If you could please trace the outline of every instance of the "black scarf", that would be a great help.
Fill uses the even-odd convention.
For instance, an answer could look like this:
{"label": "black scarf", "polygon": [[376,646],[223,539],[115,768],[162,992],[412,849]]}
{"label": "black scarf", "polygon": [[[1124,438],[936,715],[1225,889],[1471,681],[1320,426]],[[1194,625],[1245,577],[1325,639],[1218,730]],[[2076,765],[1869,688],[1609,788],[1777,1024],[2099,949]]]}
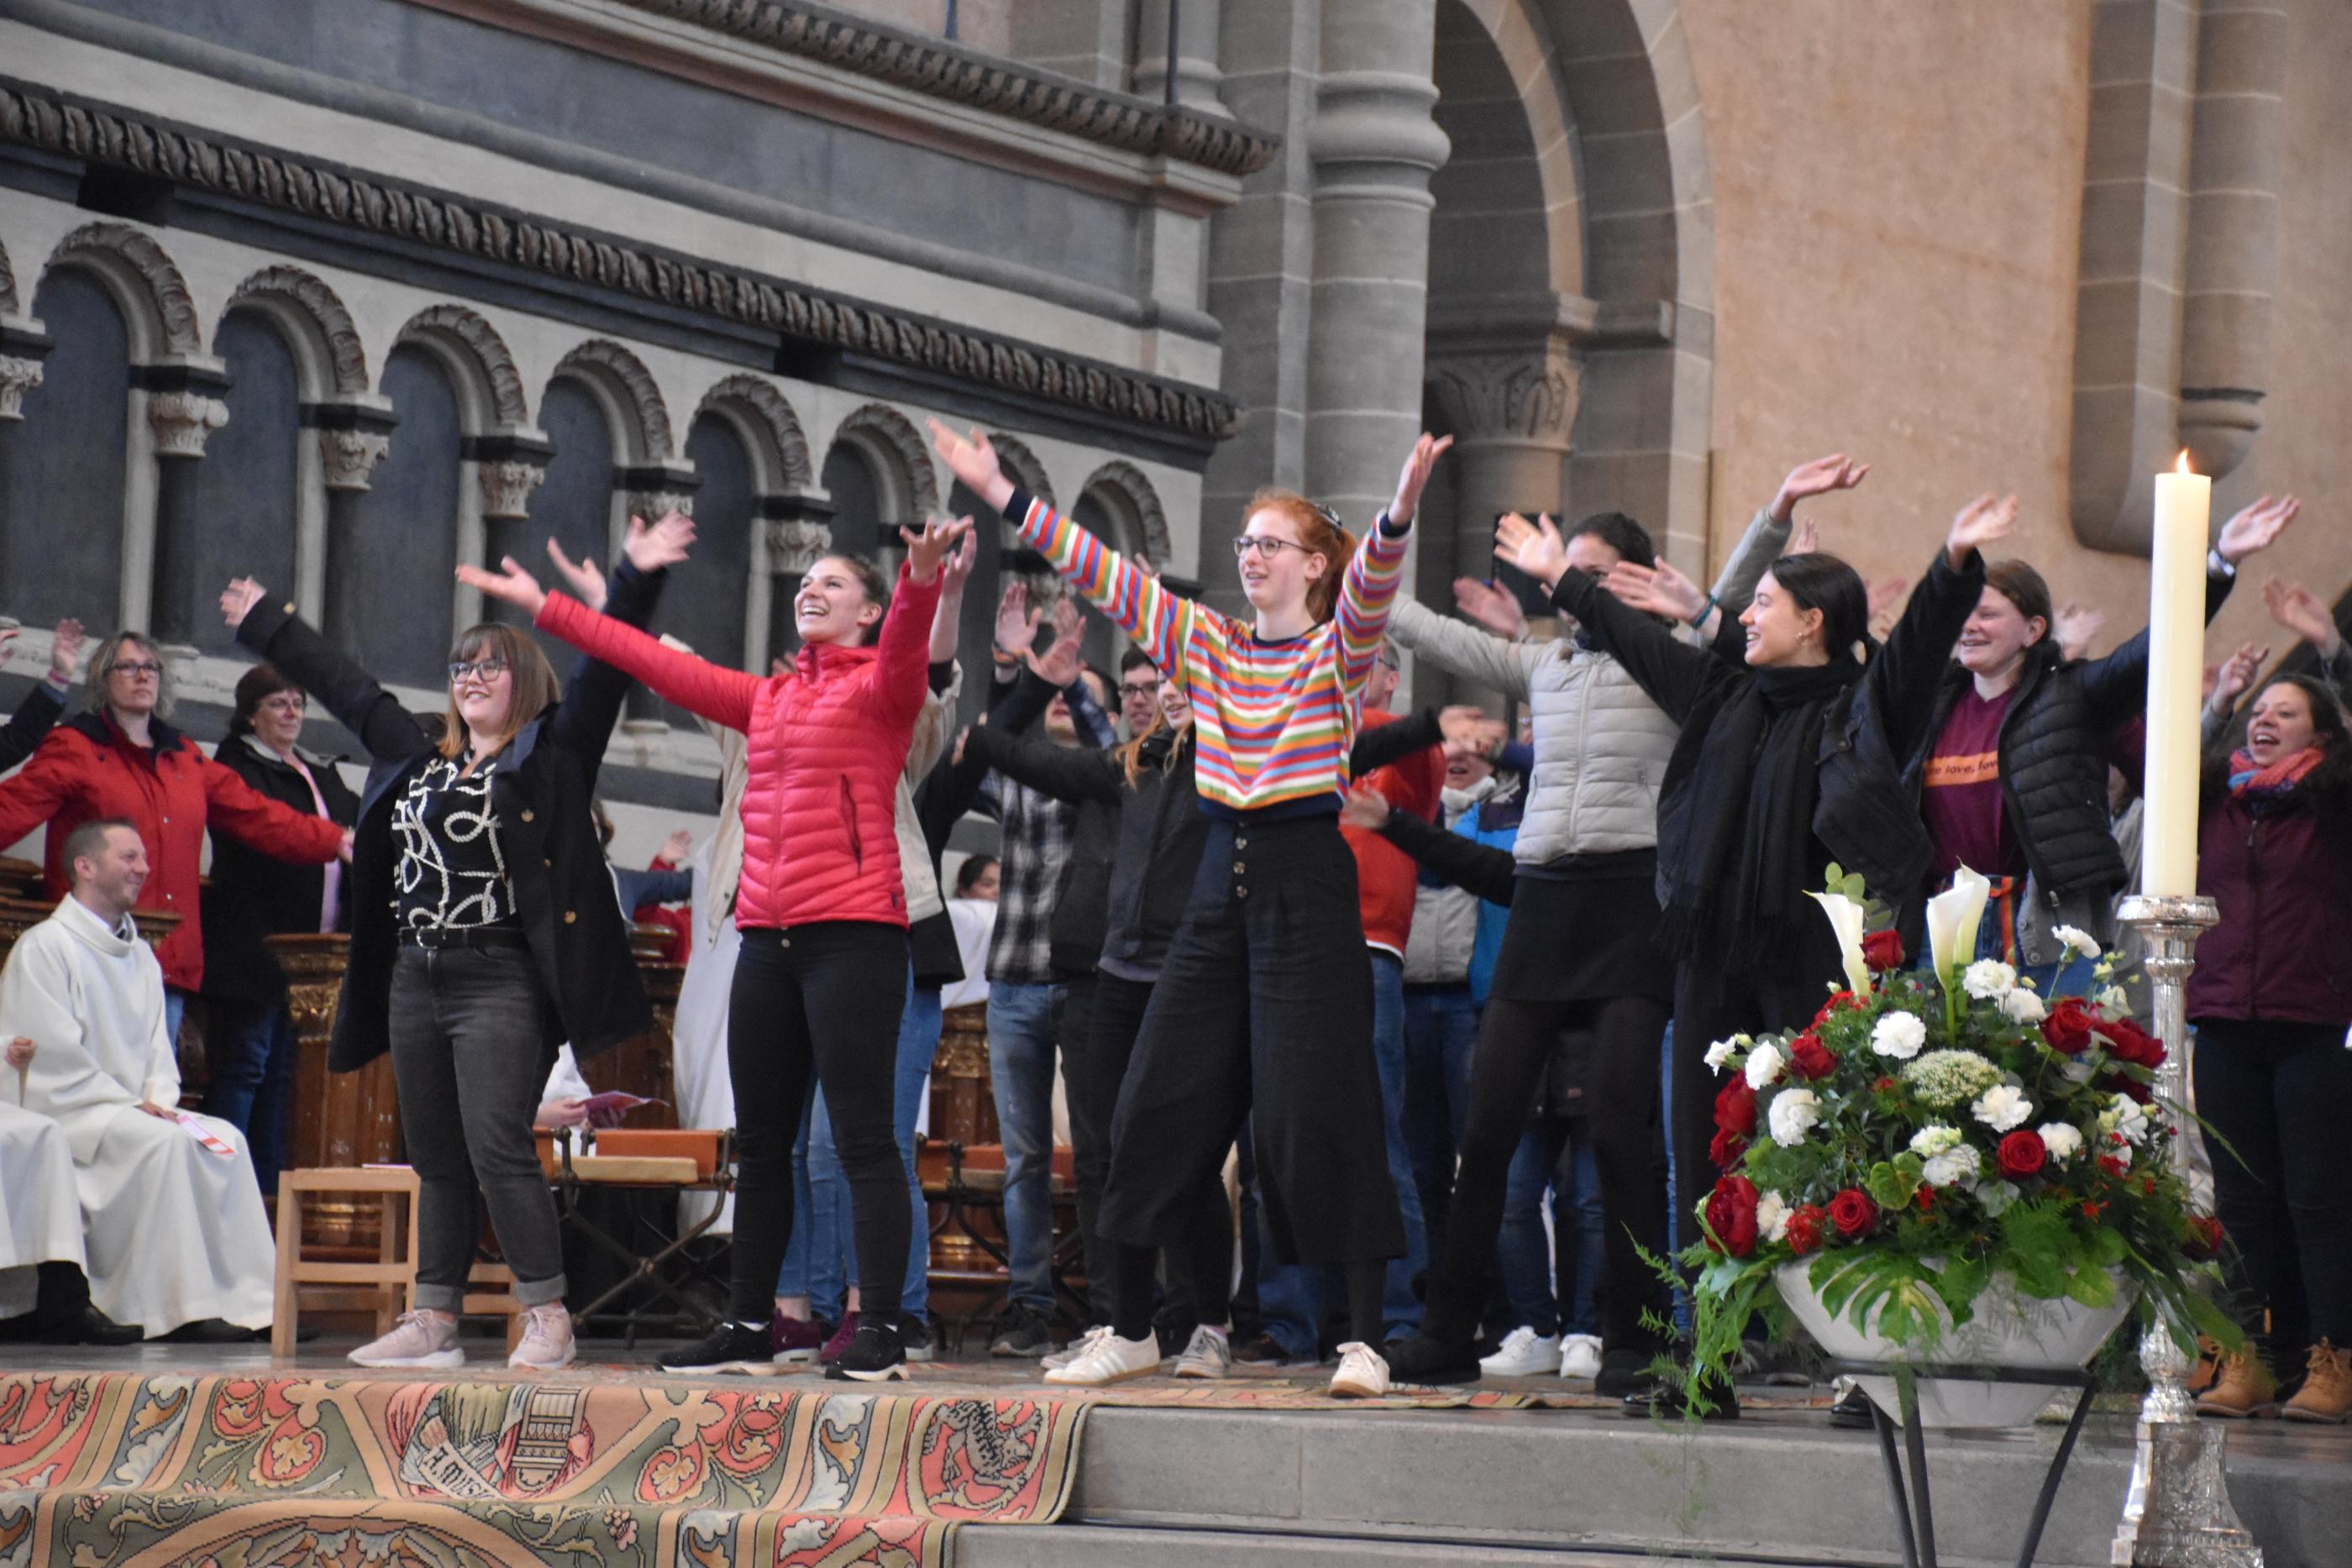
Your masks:
{"label": "black scarf", "polygon": [[1758,669],[1712,717],[1692,779],[1685,837],[1666,892],[1664,934],[1677,956],[1789,971],[1820,943],[1810,939],[1814,916],[1805,898],[1821,871],[1811,822],[1818,794],[1818,760],[1824,727],[1863,671],[1848,653],[1824,665]]}

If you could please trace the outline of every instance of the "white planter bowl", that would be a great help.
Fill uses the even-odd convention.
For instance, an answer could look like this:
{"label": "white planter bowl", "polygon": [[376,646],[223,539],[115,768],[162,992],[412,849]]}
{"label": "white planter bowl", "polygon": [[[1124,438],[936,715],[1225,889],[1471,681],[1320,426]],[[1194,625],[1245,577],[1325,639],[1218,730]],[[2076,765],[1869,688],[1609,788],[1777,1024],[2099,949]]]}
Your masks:
{"label": "white planter bowl", "polygon": [[[2017,1294],[2010,1275],[1998,1274],[1977,1300],[1970,1322],[1955,1329],[1938,1302],[1944,1334],[1930,1349],[1919,1352],[1877,1335],[1875,1312],[1861,1325],[1825,1310],[1807,1278],[1809,1262],[1790,1262],[1777,1270],[1774,1282],[1799,1322],[1832,1359],[1892,1364],[1913,1361],[2073,1372],[2083,1368],[2130,1312],[2134,1289],[2119,1270],[2110,1270],[2116,1286],[2115,1301],[2095,1310],[2069,1300],[2046,1301]],[[2048,1403],[2052,1385],[1921,1378],[1916,1385],[1921,1425],[1932,1428],[2013,1427],[2030,1423]],[[1900,1415],[1895,1378],[1892,1375],[1856,1378],[1866,1396],[1891,1416]]]}

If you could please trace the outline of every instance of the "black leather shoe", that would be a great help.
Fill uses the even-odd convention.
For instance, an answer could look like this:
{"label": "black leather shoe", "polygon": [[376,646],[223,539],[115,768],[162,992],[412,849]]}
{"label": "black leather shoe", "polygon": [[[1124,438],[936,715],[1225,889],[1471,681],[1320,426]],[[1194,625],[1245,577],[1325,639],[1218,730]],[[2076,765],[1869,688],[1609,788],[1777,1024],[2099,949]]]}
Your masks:
{"label": "black leather shoe", "polygon": [[122,1346],[140,1343],[147,1336],[140,1325],[118,1323],[86,1301],[77,1312],[70,1312],[53,1322],[41,1322],[36,1331],[38,1343],[50,1345],[72,1345]]}
{"label": "black leather shoe", "polygon": [[[1653,1377],[1641,1388],[1624,1397],[1620,1411],[1628,1417],[1645,1418],[1654,1415],[1669,1419],[1682,1419],[1686,1414],[1686,1404],[1681,1390],[1663,1379]],[[1707,1390],[1708,1407],[1701,1417],[1708,1421],[1736,1420],[1741,1413],[1736,1395],[1727,1387],[1717,1387]]]}
{"label": "black leather shoe", "polygon": [[1386,1346],[1384,1353],[1392,1382],[1429,1385],[1471,1385],[1481,1381],[1482,1372],[1475,1343],[1452,1342],[1418,1335]]}
{"label": "black leather shoe", "polygon": [[163,1337],[171,1343],[218,1344],[252,1343],[256,1337],[256,1331],[229,1323],[223,1320],[213,1318],[192,1322],[182,1325]]}
{"label": "black leather shoe", "polygon": [[1603,1349],[1601,1368],[1594,1380],[1594,1394],[1601,1397],[1621,1399],[1642,1391],[1656,1380],[1649,1370],[1658,1353],[1653,1350]]}
{"label": "black leather shoe", "polygon": [[1868,1430],[1875,1427],[1873,1403],[1857,1385],[1850,1385],[1829,1408],[1829,1420],[1832,1427]]}

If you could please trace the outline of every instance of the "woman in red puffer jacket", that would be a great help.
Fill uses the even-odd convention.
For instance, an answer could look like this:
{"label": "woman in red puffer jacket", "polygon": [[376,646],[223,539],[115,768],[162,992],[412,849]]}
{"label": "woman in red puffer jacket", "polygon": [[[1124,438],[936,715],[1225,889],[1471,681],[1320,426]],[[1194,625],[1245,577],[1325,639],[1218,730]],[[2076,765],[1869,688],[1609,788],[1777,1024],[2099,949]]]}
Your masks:
{"label": "woman in red puffer jacket", "polygon": [[[896,1046],[908,963],[907,913],[895,834],[895,790],[926,690],[928,654],[943,561],[971,526],[969,518],[903,532],[909,552],[894,597],[869,561],[829,555],[811,567],[794,601],[802,648],[790,668],[764,679],[710,664],[594,612],[562,593],[549,594],[509,559],[503,576],[460,567],[461,579],[531,613],[541,628],[635,677],[664,698],[746,735],[749,778],[740,810],[746,853],[734,913],[744,939],[730,997],[729,1054],[738,1114],[739,1170],[730,1316],[700,1342],[661,1362],[671,1372],[767,1370],[772,1295],[793,1221],[790,1153],[813,1077],[824,1087],[838,1155],[850,1180],[861,1300],[900,1301],[912,1218],[892,1121]],[[828,1375],[866,1381],[905,1377],[905,1351],[895,1319],[871,1312]]]}
{"label": "woman in red puffer jacket", "polygon": [[[2284,1413],[2291,1418],[2340,1423],[2352,1415],[2352,1203],[2339,1177],[2342,1114],[2352,1100],[2352,1053],[2345,1049],[2352,1017],[2352,735],[2337,694],[2310,676],[2281,675],[2263,686],[2252,705],[2244,747],[2210,767],[2202,797],[2198,891],[2216,902],[2221,920],[2201,940],[2187,990],[2188,1014],[2196,1030],[2193,1065],[2196,1111],[2217,1135],[2213,1156],[2218,1216],[2232,1242],[2231,1309],[2251,1333],[2247,1348],[2226,1361],[2199,1406],[2210,1415],[2248,1415],[2268,1404],[2276,1385],[2263,1352],[2291,1362],[2307,1305],[2307,1375]],[[2340,686],[2352,686],[2352,657],[2322,611],[2321,654]],[[2290,1247],[2301,1266],[2303,1302],[2275,1299],[2274,1281]]]}

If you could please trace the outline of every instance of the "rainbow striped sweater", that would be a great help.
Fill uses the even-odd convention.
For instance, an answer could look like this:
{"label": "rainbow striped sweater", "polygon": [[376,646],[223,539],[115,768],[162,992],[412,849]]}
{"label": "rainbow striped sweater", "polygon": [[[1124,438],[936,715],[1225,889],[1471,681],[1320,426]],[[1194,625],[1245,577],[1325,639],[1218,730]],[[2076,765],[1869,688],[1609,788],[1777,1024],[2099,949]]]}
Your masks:
{"label": "rainbow striped sweater", "polygon": [[1004,510],[1025,541],[1168,672],[1179,672],[1194,713],[1197,787],[1207,809],[1238,812],[1336,800],[1349,781],[1348,762],[1362,689],[1375,661],[1400,581],[1409,536],[1377,524],[1357,549],[1344,575],[1334,619],[1298,637],[1276,643],[1260,642],[1252,626],[1177,595],[1051,507],[1016,490]]}

